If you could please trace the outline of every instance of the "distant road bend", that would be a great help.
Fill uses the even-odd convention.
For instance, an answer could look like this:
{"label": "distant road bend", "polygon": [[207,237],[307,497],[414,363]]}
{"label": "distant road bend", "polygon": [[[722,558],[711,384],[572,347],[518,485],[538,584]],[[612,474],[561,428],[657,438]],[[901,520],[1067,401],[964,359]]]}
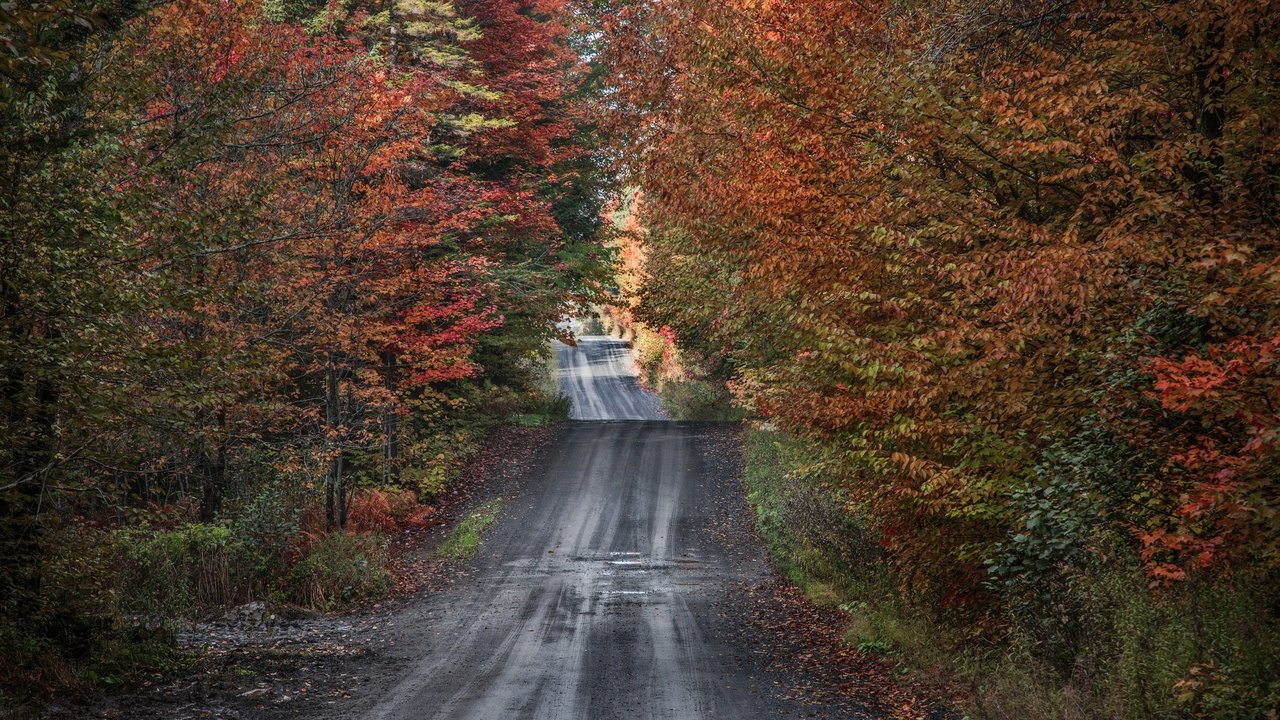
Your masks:
{"label": "distant road bend", "polygon": [[[727,605],[741,596],[741,582],[759,582],[768,567],[747,529],[728,540],[716,528],[730,521],[730,507],[742,508],[736,477],[716,455],[728,431],[720,426],[665,421],[658,400],[637,385],[625,344],[607,337],[583,337],[576,346],[559,348],[560,387],[574,401],[572,420],[547,451],[547,464],[524,481],[520,496],[509,502],[466,573],[453,587],[426,597],[398,645],[407,665],[400,678],[383,680],[384,690],[355,702],[347,717],[392,720],[630,719],[769,718],[811,716],[815,709],[778,700],[758,652],[751,651]],[[731,521],[748,528],[750,522],[734,516]]]}

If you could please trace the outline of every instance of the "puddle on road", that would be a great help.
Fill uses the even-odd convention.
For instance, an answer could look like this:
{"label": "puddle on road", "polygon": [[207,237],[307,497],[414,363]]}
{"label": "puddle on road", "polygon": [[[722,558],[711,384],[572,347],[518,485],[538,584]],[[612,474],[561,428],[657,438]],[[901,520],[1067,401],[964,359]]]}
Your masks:
{"label": "puddle on road", "polygon": [[632,573],[657,572],[675,570],[681,571],[698,570],[710,567],[707,561],[685,553],[680,557],[658,560],[639,551],[599,551],[592,553],[578,554],[571,559],[575,562],[588,563],[600,563],[606,568],[605,573],[615,571]]}

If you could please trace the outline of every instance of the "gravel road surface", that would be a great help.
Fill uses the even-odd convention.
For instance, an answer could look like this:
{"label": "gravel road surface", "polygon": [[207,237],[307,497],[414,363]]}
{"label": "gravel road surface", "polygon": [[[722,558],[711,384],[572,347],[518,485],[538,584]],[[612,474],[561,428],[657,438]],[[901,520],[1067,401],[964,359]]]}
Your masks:
{"label": "gravel road surface", "polygon": [[619,340],[603,336],[580,336],[576,346],[559,344],[557,359],[561,391],[572,400],[571,418],[577,420],[660,420],[666,417],[658,398],[642,389],[637,383],[634,362],[626,344]]}
{"label": "gravel road surface", "polygon": [[567,720],[828,717],[820,708],[784,699],[775,689],[788,683],[767,667],[766,650],[747,638],[739,615],[745,588],[759,585],[770,571],[745,515],[732,451],[734,433],[728,426],[664,421],[658,401],[636,384],[625,344],[608,338],[590,336],[559,350],[562,387],[575,403],[573,417],[547,454],[546,466],[533,474],[507,506],[465,574],[453,587],[427,596],[398,619],[399,676],[373,682],[341,715],[372,720],[506,720],[522,718]]}
{"label": "gravel road surface", "polygon": [[128,692],[59,700],[45,715],[46,720],[432,720],[577,720],[827,718],[957,718],[891,680],[892,667],[845,645],[840,611],[811,605],[769,567],[740,483],[740,429],[733,424],[665,422],[659,402],[636,384],[626,346],[616,339],[589,337],[559,349],[562,389],[575,401],[574,420],[553,427],[509,429],[491,439],[455,490],[462,504],[448,511],[453,518],[498,499],[502,510],[474,558],[460,565],[444,563],[432,550],[450,529],[432,530],[401,558],[403,579],[419,588],[349,616],[279,617],[258,604],[194,626],[182,637],[195,662],[186,670],[161,674]]}

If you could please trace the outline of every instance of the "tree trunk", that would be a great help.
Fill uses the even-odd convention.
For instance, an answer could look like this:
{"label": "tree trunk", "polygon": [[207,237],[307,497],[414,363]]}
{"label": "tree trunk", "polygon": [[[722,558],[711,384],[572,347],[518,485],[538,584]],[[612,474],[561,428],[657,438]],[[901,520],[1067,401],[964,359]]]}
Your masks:
{"label": "tree trunk", "polygon": [[389,38],[388,47],[388,63],[391,67],[395,67],[397,63],[398,49],[398,24],[399,20],[397,15],[396,8],[397,0],[389,0],[388,5]]}
{"label": "tree trunk", "polygon": [[202,484],[201,491],[200,518],[201,522],[209,523],[215,520],[221,508],[222,501],[226,493],[226,469],[228,452],[225,437],[226,413],[225,408],[219,410],[212,421],[216,434],[213,448],[209,448],[209,442],[202,443],[200,460],[202,468],[201,477]]}
{"label": "tree trunk", "polygon": [[326,522],[330,529],[338,525],[338,516],[336,498],[343,471],[342,452],[340,437],[340,428],[341,422],[338,368],[332,352],[329,352],[326,370],[325,408],[326,428],[326,442],[330,455],[330,462],[325,484],[326,506]]}
{"label": "tree trunk", "polygon": [[[384,486],[392,485],[399,480],[398,465],[398,421],[395,404],[391,404],[384,410],[382,419],[384,439],[383,445],[382,482]],[[397,381],[396,373],[397,367],[397,357],[395,352],[386,351],[383,355],[385,378],[385,387],[393,397],[396,391]]]}

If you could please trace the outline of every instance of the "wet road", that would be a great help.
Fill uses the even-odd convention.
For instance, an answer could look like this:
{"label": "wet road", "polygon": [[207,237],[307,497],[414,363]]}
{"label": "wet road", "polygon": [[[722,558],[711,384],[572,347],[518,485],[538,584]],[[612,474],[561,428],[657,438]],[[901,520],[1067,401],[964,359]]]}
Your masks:
{"label": "wet road", "polygon": [[[575,402],[575,418],[559,435],[544,465],[507,504],[468,572],[453,588],[430,595],[406,622],[413,629],[397,647],[407,655],[403,675],[385,684],[351,716],[384,720],[615,719],[671,719],[796,717],[813,710],[777,700],[759,655],[742,639],[741,620],[728,610],[746,583],[758,582],[769,570],[747,526],[734,469],[723,450],[732,433],[722,426],[629,418],[660,418],[659,405],[628,376],[626,350],[619,341],[587,337],[577,348],[561,348],[562,386]],[[741,529],[726,533],[726,523]]]}

